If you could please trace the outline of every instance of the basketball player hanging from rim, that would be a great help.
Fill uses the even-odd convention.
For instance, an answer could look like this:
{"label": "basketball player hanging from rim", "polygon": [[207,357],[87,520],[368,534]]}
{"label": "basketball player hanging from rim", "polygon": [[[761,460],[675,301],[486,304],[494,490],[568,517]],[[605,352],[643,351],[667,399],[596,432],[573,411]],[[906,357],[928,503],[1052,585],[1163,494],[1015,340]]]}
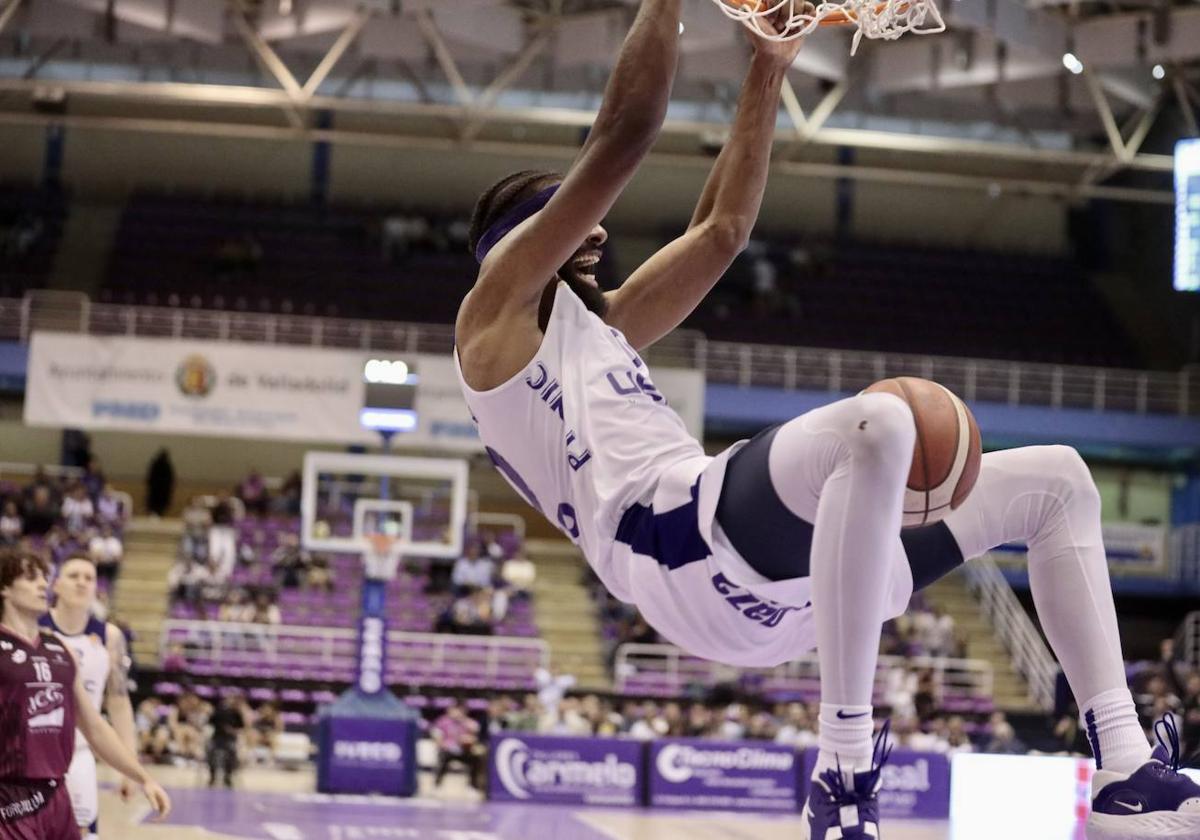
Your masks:
{"label": "basketball player hanging from rim", "polygon": [[[59,636],[72,652],[91,705],[98,711],[104,710],[113,728],[131,753],[138,754],[133,710],[129,695],[129,658],[124,634],[117,626],[99,619],[93,614],[97,590],[96,564],[85,555],[70,555],[60,564],[53,585],[55,600],[54,607],[39,618],[39,625]],[[84,840],[98,840],[98,786],[96,760],[82,732],[76,731],[74,755],[65,779],[76,821]],[[123,778],[120,789],[122,799],[128,800],[132,792],[130,782]]]}
{"label": "basketball player hanging from rim", "polygon": [[140,766],[135,755],[94,707],[71,649],[58,637],[38,625],[39,616],[47,612],[47,563],[39,555],[12,547],[0,549],[0,816],[0,840],[72,840],[81,836],[64,779],[73,758],[76,726],[96,755],[142,788],[152,807],[164,817],[170,810],[170,801],[164,790]]}
{"label": "basketball player hanging from rim", "polygon": [[1090,838],[1200,837],[1200,788],[1177,771],[1178,748],[1169,721],[1154,760],[1128,691],[1100,527],[1099,495],[1081,458],[1068,447],[1035,447],[985,454],[975,488],[961,505],[937,525],[902,531],[902,500],[913,454],[916,424],[907,402],[889,393],[866,393],[821,407],[709,458],[666,403],[638,352],[675,328],[703,298],[748,240],[766,180],[782,79],[798,47],[756,38],[731,133],[708,178],[688,230],[649,259],[616,290],[601,291],[594,276],[607,236],[600,223],[651,148],[663,121],[677,61],[680,0],[642,0],[588,138],[565,177],[549,172],[517,172],[494,185],[478,200],[470,244],[480,266],[477,282],[462,302],[456,321],[456,360],[465,398],[492,461],[515,489],[578,545],[609,591],[636,606],[664,637],[694,655],[738,666],[775,666],[817,647],[821,677],[819,753],[801,835],[825,840],[877,837],[882,736],[873,743],[872,694],[882,623],[904,611],[911,595],[963,562],[1005,542],[1027,542],[1031,585],[1041,622],[1078,700],[1097,762]]}

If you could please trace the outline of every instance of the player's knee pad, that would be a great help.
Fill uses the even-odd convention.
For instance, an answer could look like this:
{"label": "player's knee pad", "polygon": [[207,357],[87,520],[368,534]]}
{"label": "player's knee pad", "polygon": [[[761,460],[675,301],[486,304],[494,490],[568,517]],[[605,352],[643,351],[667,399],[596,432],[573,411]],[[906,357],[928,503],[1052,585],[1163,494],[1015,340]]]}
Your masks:
{"label": "player's knee pad", "polygon": [[852,397],[854,427],[845,431],[843,437],[854,458],[903,467],[906,473],[912,456],[916,432],[912,411],[904,400],[888,393],[870,393]]}

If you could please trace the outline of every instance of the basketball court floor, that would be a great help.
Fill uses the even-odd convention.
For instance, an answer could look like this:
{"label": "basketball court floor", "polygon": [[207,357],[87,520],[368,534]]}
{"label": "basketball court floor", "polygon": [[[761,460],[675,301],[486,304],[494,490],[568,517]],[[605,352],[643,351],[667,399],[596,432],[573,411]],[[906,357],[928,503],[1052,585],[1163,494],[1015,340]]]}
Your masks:
{"label": "basketball court floor", "polygon": [[[351,840],[707,840],[758,840],[799,836],[800,817],[770,817],[714,812],[660,812],[485,803],[466,790],[460,776],[449,778],[442,790],[432,791],[428,777],[422,779],[422,797],[410,800],[363,796],[325,796],[315,794],[313,773],[253,770],[243,773],[238,790],[207,789],[201,771],[188,768],[155,768],[155,773],[172,795],[176,812],[164,823],[153,823],[143,800],[123,803],[117,795],[114,776],[106,769],[101,796],[101,840]],[[957,830],[947,822],[891,822],[884,823],[885,840],[977,840],[976,831]],[[1086,840],[1082,825],[1066,832],[1046,833],[1045,826],[1030,825],[1023,840]]]}

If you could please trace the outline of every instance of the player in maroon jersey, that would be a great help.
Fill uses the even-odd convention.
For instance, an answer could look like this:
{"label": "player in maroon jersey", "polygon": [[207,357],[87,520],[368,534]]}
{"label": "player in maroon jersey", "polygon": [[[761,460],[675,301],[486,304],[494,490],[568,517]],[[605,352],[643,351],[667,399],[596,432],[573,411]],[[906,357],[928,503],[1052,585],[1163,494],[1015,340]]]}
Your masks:
{"label": "player in maroon jersey", "polygon": [[153,808],[163,817],[171,810],[169,796],[148,774],[90,702],[79,678],[71,652],[56,636],[39,628],[38,617],[47,611],[47,564],[38,554],[7,548],[0,550],[0,768],[0,840],[77,840],[80,836],[64,780],[72,758],[76,725],[99,758],[140,785]]}

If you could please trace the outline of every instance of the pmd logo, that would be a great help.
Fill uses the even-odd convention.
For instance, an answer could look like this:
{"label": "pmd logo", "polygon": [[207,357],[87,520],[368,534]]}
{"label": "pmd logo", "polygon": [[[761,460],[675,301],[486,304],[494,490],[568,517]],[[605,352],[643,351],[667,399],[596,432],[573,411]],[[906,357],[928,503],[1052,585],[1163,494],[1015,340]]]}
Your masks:
{"label": "pmd logo", "polygon": [[176,370],[175,380],[178,388],[183,395],[190,398],[202,398],[208,396],[216,386],[216,371],[204,356],[197,354],[186,356]]}

